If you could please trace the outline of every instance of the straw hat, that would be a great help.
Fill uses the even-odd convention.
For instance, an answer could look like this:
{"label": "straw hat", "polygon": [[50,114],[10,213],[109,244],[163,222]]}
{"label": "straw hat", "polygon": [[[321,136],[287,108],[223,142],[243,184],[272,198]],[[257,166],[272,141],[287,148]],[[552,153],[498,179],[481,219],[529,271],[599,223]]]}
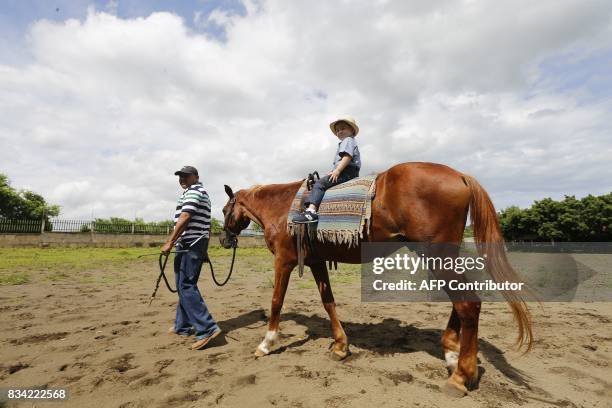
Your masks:
{"label": "straw hat", "polygon": [[354,118],[346,116],[348,117],[343,117],[338,119],[329,124],[331,130],[334,135],[336,135],[335,129],[335,125],[339,122],[344,122],[351,126],[353,128],[354,132],[354,137],[355,135],[356,137],[359,132],[359,128]]}

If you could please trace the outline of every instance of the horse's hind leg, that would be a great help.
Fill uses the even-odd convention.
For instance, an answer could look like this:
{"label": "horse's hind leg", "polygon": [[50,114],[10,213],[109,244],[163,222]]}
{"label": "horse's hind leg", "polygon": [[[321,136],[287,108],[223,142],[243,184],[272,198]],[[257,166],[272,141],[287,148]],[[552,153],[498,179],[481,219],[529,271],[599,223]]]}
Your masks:
{"label": "horse's hind leg", "polygon": [[[455,280],[461,283],[468,282],[465,274],[456,272],[452,269],[447,269],[438,267],[431,270],[435,277],[446,282],[445,290],[453,302],[453,309],[446,329],[442,337],[442,344],[444,349],[446,362],[452,372],[445,387],[445,391],[450,395],[462,396],[467,393],[467,387],[475,384],[478,378],[477,356],[478,348],[478,324],[481,303],[474,292],[468,291],[458,293],[449,289],[449,281]],[[459,247],[455,244],[435,244],[428,252],[428,256],[444,259],[449,258],[457,259],[459,255]],[[462,300],[467,298],[471,301]]]}
{"label": "horse's hind leg", "polygon": [[475,384],[478,379],[477,354],[478,350],[478,326],[481,301],[466,301],[464,302],[454,302],[453,305],[460,321],[461,328],[459,357],[456,367],[447,382],[446,387],[447,392],[454,395],[464,395],[467,391],[467,387]]}
{"label": "horse's hind leg", "polygon": [[274,288],[271,307],[271,313],[267,332],[263,340],[258,346],[255,352],[255,356],[260,357],[264,356],[270,353],[271,347],[275,344],[278,339],[278,330],[280,319],[280,315],[288,285],[290,275],[296,264],[288,262],[278,256],[275,259],[275,273]]}
{"label": "horse's hind leg", "polygon": [[457,367],[460,349],[460,331],[461,323],[454,305],[446,328],[442,336],[442,344],[447,367],[449,368],[450,372],[453,372]]}
{"label": "horse's hind leg", "polygon": [[346,358],[349,354],[348,339],[338,318],[336,311],[336,307],[329,279],[328,271],[325,262],[321,262],[310,267],[316,282],[321,298],[323,305],[329,316],[331,322],[334,341],[331,348],[333,358],[339,360]]}
{"label": "horse's hind leg", "polygon": [[[441,340],[447,367],[451,373],[457,368],[460,351],[460,339],[461,321],[456,309],[453,305],[450,317],[445,330],[442,336]],[[454,258],[458,257],[458,250],[448,245],[441,244],[430,247],[427,251],[428,256],[444,258],[448,256]],[[441,279],[447,282],[455,277],[453,272],[446,271],[439,269],[432,268],[431,271],[437,279]]]}

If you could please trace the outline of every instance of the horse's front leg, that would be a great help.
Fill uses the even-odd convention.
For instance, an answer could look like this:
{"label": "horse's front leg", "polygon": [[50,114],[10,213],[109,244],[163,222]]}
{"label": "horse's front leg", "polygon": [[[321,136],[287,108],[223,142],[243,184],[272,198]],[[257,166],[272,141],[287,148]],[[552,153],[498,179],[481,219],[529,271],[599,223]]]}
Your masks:
{"label": "horse's front leg", "polygon": [[264,356],[270,353],[272,346],[278,341],[278,331],[280,319],[280,315],[288,285],[290,275],[296,263],[284,261],[281,256],[275,256],[275,276],[270,318],[267,332],[263,340],[258,346],[255,352],[255,356],[260,357]]}
{"label": "horse's front leg", "polygon": [[350,354],[348,344],[348,339],[338,318],[336,311],[336,307],[329,279],[328,271],[325,262],[321,262],[310,267],[316,282],[321,298],[323,305],[329,316],[332,327],[332,333],[334,340],[331,350],[333,359],[341,360],[345,358]]}

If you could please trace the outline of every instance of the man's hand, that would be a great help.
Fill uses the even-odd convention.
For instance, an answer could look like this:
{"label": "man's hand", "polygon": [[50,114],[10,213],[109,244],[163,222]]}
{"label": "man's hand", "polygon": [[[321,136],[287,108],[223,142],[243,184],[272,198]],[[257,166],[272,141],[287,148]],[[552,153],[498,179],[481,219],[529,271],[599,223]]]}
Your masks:
{"label": "man's hand", "polygon": [[191,214],[187,212],[182,212],[179,217],[176,223],[175,227],[171,233],[167,241],[161,248],[161,253],[165,255],[169,254],[174,244],[185,230],[190,222]]}
{"label": "man's hand", "polygon": [[165,255],[166,256],[170,253],[173,247],[173,242],[171,241],[167,241],[161,248],[161,253]]}

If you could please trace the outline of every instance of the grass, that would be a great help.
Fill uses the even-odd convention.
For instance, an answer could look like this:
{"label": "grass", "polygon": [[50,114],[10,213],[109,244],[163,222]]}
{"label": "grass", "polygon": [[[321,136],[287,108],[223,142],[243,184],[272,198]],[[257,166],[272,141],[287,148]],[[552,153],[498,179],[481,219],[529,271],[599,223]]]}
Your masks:
{"label": "grass", "polygon": [[[134,269],[149,267],[157,268],[156,248],[150,248],[23,248],[13,249],[1,248],[0,253],[0,285],[17,285],[39,281],[55,282],[71,280],[77,283],[121,283],[139,278],[132,273]],[[237,261],[250,273],[260,273],[265,275],[266,286],[273,287],[274,271],[273,255],[265,248],[238,248],[236,253]],[[329,274],[332,286],[358,282],[360,278],[360,265],[339,264],[339,271],[330,270]],[[227,263],[233,251],[219,247],[209,247],[209,253],[214,265],[216,260],[222,261],[221,264]],[[298,288],[316,288],[315,282],[307,266],[304,279],[296,283]],[[139,255],[155,254],[139,259]],[[169,260],[170,269],[173,263]]]}
{"label": "grass", "polygon": [[[157,260],[155,255],[139,258],[137,256],[157,253],[157,248],[50,248],[46,249],[34,248],[0,248],[0,285],[17,285],[27,283],[33,280],[61,281],[71,279],[84,283],[100,281],[105,282],[123,282],[130,279],[129,272],[132,267],[147,264],[156,264]],[[250,258],[262,259],[271,258],[270,252],[265,248],[238,248],[236,253],[237,259]],[[210,247],[209,254],[212,259],[230,257],[233,251],[219,247]],[[106,272],[98,278],[88,272],[102,268]]]}
{"label": "grass", "polygon": [[[131,263],[140,255],[157,254],[156,249],[152,248],[55,248],[49,249],[27,248],[8,249],[3,247],[0,251],[0,271],[24,267],[34,269],[75,268],[103,266],[110,264],[117,265]],[[270,256],[269,251],[265,248],[237,248],[237,257]],[[231,250],[216,247],[212,247],[208,250],[211,258],[231,256]]]}
{"label": "grass", "polygon": [[[338,270],[329,270],[330,283],[332,288],[345,284],[351,284],[360,281],[361,264],[338,264]],[[317,287],[315,281],[307,267],[305,267],[304,276],[303,280],[298,281],[296,285],[297,289],[313,289]],[[298,272],[294,271],[296,277]]]}
{"label": "grass", "polygon": [[120,249],[108,248],[80,248],[76,249],[68,248],[47,249],[27,248],[20,248],[16,249],[0,249],[0,272],[10,270],[25,268],[29,270],[63,271],[74,269],[87,268],[89,269],[102,266],[133,262],[135,258],[139,255],[151,252],[151,249],[139,248]]}
{"label": "grass", "polygon": [[29,282],[30,278],[28,273],[23,272],[11,272],[4,274],[0,272],[0,286],[7,285],[18,285],[23,284]]}

